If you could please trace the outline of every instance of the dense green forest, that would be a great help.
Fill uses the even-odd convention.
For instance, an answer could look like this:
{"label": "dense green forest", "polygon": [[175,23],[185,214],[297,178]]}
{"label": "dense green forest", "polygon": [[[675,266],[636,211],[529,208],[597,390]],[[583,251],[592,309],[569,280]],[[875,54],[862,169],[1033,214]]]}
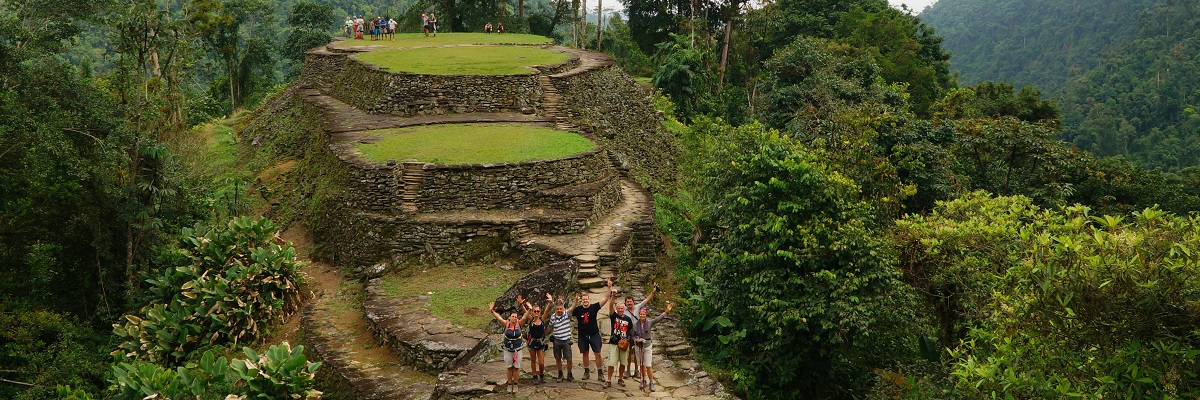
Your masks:
{"label": "dense green forest", "polygon": [[[298,74],[304,50],[329,40],[346,14],[398,16],[402,29],[414,30],[419,12],[435,9],[450,30],[470,30],[488,20],[505,20],[513,31],[545,34],[562,43],[611,52],[624,70],[652,82],[657,107],[682,148],[682,176],[655,198],[657,220],[667,240],[693,342],[706,364],[736,395],[753,399],[1195,398],[1200,395],[1200,236],[1200,170],[1188,169],[1197,128],[1194,54],[1199,6],[1188,2],[1115,2],[1112,10],[1076,3],[1023,7],[1027,3],[941,0],[927,15],[958,21],[936,31],[924,19],[889,7],[885,0],[779,0],[774,2],[622,0],[628,16],[604,15],[602,28],[583,19],[584,1],[441,1],[362,4],[340,1],[197,0],[153,2],[0,0],[0,180],[0,303],[0,398],[199,398],[315,396],[314,368],[298,346],[264,342],[271,324],[303,302],[295,250],[274,240],[279,224],[252,216],[269,203],[251,192],[256,160],[244,157],[225,117],[253,107]],[[1029,68],[979,67],[1005,76],[952,74],[960,56],[980,65],[1007,60],[997,47],[1012,47]],[[1023,32],[1024,40],[958,51],[966,33]],[[979,15],[995,15],[989,26],[969,21]],[[1034,85],[1054,91],[1049,100]]]}
{"label": "dense green forest", "polygon": [[1199,67],[1195,61],[1200,10],[1195,2],[1167,0],[1106,1],[1101,5],[1095,2],[1073,1],[1066,2],[941,0],[920,16],[946,38],[944,46],[954,54],[952,63],[962,82],[999,81],[1039,87],[1060,105],[1064,130],[1058,137],[1082,149],[1104,156],[1124,156],[1147,168],[1177,171],[1200,164],[1196,110]]}

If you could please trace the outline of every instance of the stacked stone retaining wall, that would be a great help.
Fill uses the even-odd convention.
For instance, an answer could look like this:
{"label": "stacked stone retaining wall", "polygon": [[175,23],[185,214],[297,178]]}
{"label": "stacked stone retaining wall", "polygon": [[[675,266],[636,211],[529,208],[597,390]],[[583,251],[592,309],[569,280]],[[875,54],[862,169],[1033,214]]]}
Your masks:
{"label": "stacked stone retaining wall", "polygon": [[535,75],[423,75],[385,71],[375,66],[357,60],[352,58],[336,70],[329,82],[332,86],[329,94],[341,101],[372,114],[390,114],[400,116],[437,115],[451,113],[488,113],[505,112],[533,114],[540,110],[542,91]]}
{"label": "stacked stone retaining wall", "polygon": [[608,150],[614,153],[635,178],[652,192],[668,192],[673,190],[678,173],[677,156],[679,150],[671,133],[663,127],[659,114],[653,106],[652,92],[622,72],[614,64],[583,71],[552,76],[552,81],[562,96],[565,110],[577,124],[590,133]]}
{"label": "stacked stone retaining wall", "polygon": [[[516,163],[490,164],[438,165],[429,164],[425,166],[417,207],[423,210],[468,210],[513,209],[548,206],[552,209],[555,203],[561,203],[553,191],[546,194],[546,190],[593,183],[609,169],[606,152],[597,150],[563,158]],[[575,204],[571,209],[592,210],[590,198],[598,189],[586,195],[583,202]]]}

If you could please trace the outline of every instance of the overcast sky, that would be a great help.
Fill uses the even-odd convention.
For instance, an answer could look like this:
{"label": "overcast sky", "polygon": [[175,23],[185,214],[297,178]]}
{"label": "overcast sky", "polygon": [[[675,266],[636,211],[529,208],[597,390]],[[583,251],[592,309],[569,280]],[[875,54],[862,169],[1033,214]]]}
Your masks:
{"label": "overcast sky", "polygon": [[901,4],[907,5],[910,10],[914,10],[914,12],[919,13],[926,7],[936,2],[938,0],[888,0],[891,5],[898,8]]}

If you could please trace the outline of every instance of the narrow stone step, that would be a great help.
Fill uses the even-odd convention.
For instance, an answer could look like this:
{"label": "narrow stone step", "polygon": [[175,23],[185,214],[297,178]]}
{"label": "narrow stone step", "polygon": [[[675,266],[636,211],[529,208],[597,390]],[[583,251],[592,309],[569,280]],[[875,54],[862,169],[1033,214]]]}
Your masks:
{"label": "narrow stone step", "polygon": [[671,346],[666,348],[663,354],[669,356],[685,356],[690,354],[691,346],[685,343],[686,344],[680,344],[675,346]]}
{"label": "narrow stone step", "polygon": [[598,263],[600,259],[597,255],[593,254],[580,254],[573,257],[575,260],[581,264],[589,263],[594,264]]}
{"label": "narrow stone step", "polygon": [[585,289],[600,288],[604,288],[606,285],[605,279],[602,279],[597,277],[579,278],[578,284],[581,288]]}
{"label": "narrow stone step", "polygon": [[580,268],[578,271],[578,276],[581,278],[591,278],[599,276],[599,271],[594,268]]}

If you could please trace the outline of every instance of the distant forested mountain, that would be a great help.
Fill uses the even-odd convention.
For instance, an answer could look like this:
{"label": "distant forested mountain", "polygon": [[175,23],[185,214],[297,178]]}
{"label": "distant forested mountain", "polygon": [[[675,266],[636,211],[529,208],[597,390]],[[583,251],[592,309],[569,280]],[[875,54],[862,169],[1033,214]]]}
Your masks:
{"label": "distant forested mountain", "polygon": [[951,66],[960,73],[960,84],[970,85],[983,81],[1005,81],[1020,85],[1033,84],[1047,93],[1057,91],[1070,78],[1093,68],[1106,58],[1105,50],[1129,40],[1135,34],[1139,12],[1154,4],[1156,0],[941,0],[923,11],[920,18],[945,38],[942,46],[952,52]]}
{"label": "distant forested mountain", "polygon": [[943,45],[952,53],[951,66],[959,72],[962,85],[983,81],[1006,81],[1018,86],[1035,85],[1057,102],[1062,112],[1063,131],[1061,138],[1080,148],[1105,156],[1122,155],[1148,168],[1177,170],[1200,164],[1200,64],[1195,60],[1200,51],[1200,2],[1175,0],[1074,0],[1050,2],[1029,0],[942,0],[922,13],[920,18],[946,37]]}

